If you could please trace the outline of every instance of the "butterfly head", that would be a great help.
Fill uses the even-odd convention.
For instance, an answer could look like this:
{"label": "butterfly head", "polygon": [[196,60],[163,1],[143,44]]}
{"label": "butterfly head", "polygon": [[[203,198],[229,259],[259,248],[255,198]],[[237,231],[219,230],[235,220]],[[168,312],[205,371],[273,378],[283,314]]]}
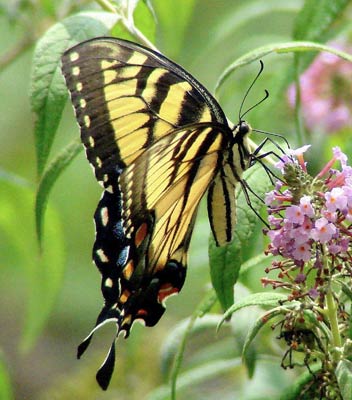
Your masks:
{"label": "butterfly head", "polygon": [[233,136],[234,142],[239,143],[244,141],[249,135],[252,131],[252,129],[250,125],[245,121],[244,120],[240,120],[238,124],[234,126],[232,130],[233,132]]}

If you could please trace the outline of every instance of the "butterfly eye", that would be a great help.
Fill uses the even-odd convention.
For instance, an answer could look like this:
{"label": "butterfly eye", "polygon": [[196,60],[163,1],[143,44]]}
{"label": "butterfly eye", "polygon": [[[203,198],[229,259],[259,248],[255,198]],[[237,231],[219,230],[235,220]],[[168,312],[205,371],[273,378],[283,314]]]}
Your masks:
{"label": "butterfly eye", "polygon": [[233,137],[235,140],[235,142],[242,141],[244,137],[250,133],[252,129],[246,121],[241,120],[233,129]]}
{"label": "butterfly eye", "polygon": [[239,127],[239,134],[243,137],[249,133],[251,129],[250,128],[248,124],[244,121],[241,121]]}

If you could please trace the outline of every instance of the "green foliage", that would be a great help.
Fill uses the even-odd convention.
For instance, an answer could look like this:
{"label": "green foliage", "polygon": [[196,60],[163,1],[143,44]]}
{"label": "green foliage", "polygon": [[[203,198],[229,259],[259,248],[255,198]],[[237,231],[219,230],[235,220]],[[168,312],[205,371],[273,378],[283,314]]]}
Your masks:
{"label": "green foliage", "polygon": [[34,191],[28,187],[20,184],[16,184],[13,177],[8,177],[9,181],[4,179],[0,181],[0,187],[2,195],[0,199],[0,207],[2,211],[0,218],[0,228],[3,235],[3,241],[2,245],[4,249],[10,248],[11,252],[3,261],[8,257],[8,263],[14,267],[20,268],[26,283],[27,296],[24,325],[21,342],[21,349],[27,351],[32,348],[43,328],[52,310],[62,285],[64,265],[64,249],[63,238],[58,214],[49,208],[45,229],[46,234],[42,253],[38,253],[37,239],[33,236],[34,222],[33,216],[34,196]]}
{"label": "green foliage", "polygon": [[220,322],[219,326],[234,313],[242,308],[256,305],[263,306],[269,306],[273,307],[277,305],[279,301],[283,301],[288,297],[283,294],[275,293],[268,293],[264,292],[262,293],[257,293],[250,295],[242,300],[238,301],[234,304],[225,312],[221,321]]}
{"label": "green foliage", "polygon": [[323,0],[306,0],[302,8],[295,21],[293,32],[293,38],[296,40],[312,40],[322,42],[322,39],[328,39],[325,36],[335,22],[342,14],[349,4],[349,0],[339,0],[335,1]]}
{"label": "green foliage", "polygon": [[54,184],[65,168],[69,165],[79,152],[83,150],[82,146],[79,140],[74,140],[68,145],[62,151],[50,164],[44,172],[39,183],[36,196],[35,209],[37,235],[40,246],[42,242],[44,216],[50,192]]}
{"label": "green foliage", "polygon": [[[167,1],[157,1],[152,3],[156,14],[159,27],[163,34],[159,36],[160,46],[161,49],[165,49],[165,51],[170,58],[177,58],[179,53],[181,50],[184,42],[187,41],[187,30],[191,21],[195,6],[195,0],[181,0],[173,2]],[[166,51],[168,47],[170,50]]]}
{"label": "green foliage", "polygon": [[0,363],[0,395],[1,399],[6,400],[13,400],[14,398],[12,387],[9,374],[7,370],[6,365],[4,361],[3,357],[1,354]]}
{"label": "green foliage", "polygon": [[[64,110],[68,95],[60,70],[60,59],[63,52],[76,43],[97,36],[114,35],[157,47],[189,69],[209,87],[214,86],[223,107],[237,117],[239,105],[255,74],[259,59],[264,59],[266,69],[245,103],[254,104],[261,98],[262,86],[270,89],[271,99],[245,116],[259,128],[284,131],[290,141],[297,142],[298,125],[292,122],[293,116],[287,108],[284,91],[302,69],[307,67],[317,52],[326,51],[352,62],[352,55],[324,43],[349,27],[348,0],[330,1],[307,0],[303,2],[274,0],[243,2],[230,0],[223,2],[180,0],[113,2],[102,0],[94,2],[56,2],[44,0],[35,5],[31,1],[11,2],[0,6],[6,40],[0,62],[0,71],[5,77],[0,85],[18,80],[17,59],[31,52],[32,70],[29,80],[29,100],[36,119],[33,129],[36,165],[31,156],[32,149],[23,149],[27,136],[22,133],[29,125],[27,117],[19,128],[15,123],[21,116],[19,111],[13,118],[14,131],[4,133],[5,148],[0,177],[1,286],[4,310],[24,304],[13,312],[9,328],[4,325],[4,335],[18,337],[12,331],[21,332],[19,340],[4,344],[0,367],[0,399],[11,400],[29,389],[13,388],[11,382],[17,382],[24,352],[33,356],[33,376],[44,374],[46,382],[32,398],[48,399],[54,392],[57,399],[88,398],[95,395],[95,383],[88,383],[88,377],[73,362],[74,345],[93,318],[98,307],[98,275],[92,271],[92,286],[83,287],[89,280],[87,262],[93,231],[81,218],[69,188],[77,174],[85,183],[86,162],[81,169],[79,155],[82,148],[77,138],[65,137],[64,130],[73,131],[73,124],[69,125]],[[213,288],[204,296],[203,287],[208,284],[209,264],[197,255],[197,266],[191,266],[185,289],[178,299],[170,301],[169,320],[149,334],[157,344],[142,341],[144,332],[134,331],[128,344],[119,341],[118,348],[122,360],[116,380],[118,395],[129,393],[128,399],[146,397],[151,400],[171,398],[212,398],[225,394],[232,398],[257,400],[266,398],[299,399],[307,384],[312,383],[312,375],[295,371],[295,383],[285,371],[266,367],[269,361],[278,366],[283,355],[264,328],[280,319],[285,294],[260,291],[260,277],[265,274],[261,267],[272,262],[263,255],[262,223],[249,207],[242,190],[236,193],[238,208],[238,221],[233,242],[221,248],[216,247],[213,238],[209,239],[210,280]],[[350,399],[352,370],[347,347],[334,373],[344,400]],[[246,172],[245,181],[263,199],[270,183],[262,167],[258,164]],[[162,382],[156,371],[144,379],[145,368],[163,340],[161,355]],[[32,353],[36,343],[40,353],[52,353],[55,366],[59,352],[66,361],[57,370],[52,366],[43,371],[43,360]],[[98,194],[87,187],[79,201],[82,207]],[[261,200],[249,193],[251,207],[259,213],[262,207]],[[192,240],[192,250],[204,255],[204,245]],[[349,308],[351,301],[351,289],[345,285],[343,289]],[[142,393],[136,390],[135,380],[143,382]],[[1,113],[6,118],[12,118],[12,110],[7,109]],[[66,264],[70,266],[66,283],[63,278]],[[20,97],[25,91],[22,86],[14,89]],[[70,350],[60,351],[66,342],[70,342]],[[348,131],[336,141],[346,142]],[[29,170],[36,170],[36,178],[30,176]],[[291,54],[295,55],[296,62],[291,66]],[[16,98],[11,107],[18,109]],[[192,316],[177,324],[185,315]],[[65,258],[65,247],[71,257]],[[125,355],[123,346],[129,346]]]}
{"label": "green foliage", "polygon": [[[195,385],[199,385],[206,384],[210,380],[225,374],[229,372],[234,370],[239,367],[241,363],[240,359],[233,359],[229,360],[220,360],[212,362],[209,362],[200,367],[193,369],[181,375],[178,381],[177,388],[177,393],[182,394],[186,389],[194,387]],[[147,400],[165,400],[170,399],[169,387],[166,385],[162,386],[153,392],[148,395]]]}
{"label": "green foliage", "polygon": [[336,371],[336,375],[338,382],[339,386],[341,389],[343,399],[346,400],[352,398],[352,364],[350,360],[344,359],[345,360],[341,360],[337,366]]}

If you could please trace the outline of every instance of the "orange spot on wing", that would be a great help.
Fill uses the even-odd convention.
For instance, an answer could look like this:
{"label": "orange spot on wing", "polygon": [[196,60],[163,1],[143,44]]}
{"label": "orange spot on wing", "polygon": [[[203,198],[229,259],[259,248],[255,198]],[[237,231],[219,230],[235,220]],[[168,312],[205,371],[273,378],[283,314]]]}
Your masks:
{"label": "orange spot on wing", "polygon": [[137,313],[137,317],[145,316],[149,314],[148,313],[145,309],[139,309]]}
{"label": "orange spot on wing", "polygon": [[126,265],[123,270],[123,274],[126,280],[129,280],[131,277],[134,271],[134,264],[133,260],[130,260]]}
{"label": "orange spot on wing", "polygon": [[160,303],[162,302],[168,297],[179,292],[179,289],[172,286],[171,284],[167,283],[161,286],[158,293],[158,300]]}
{"label": "orange spot on wing", "polygon": [[147,223],[142,223],[138,229],[137,230],[135,236],[135,244],[137,248],[138,248],[143,241],[147,235],[148,231],[148,227]]}
{"label": "orange spot on wing", "polygon": [[126,316],[123,320],[121,324],[121,328],[122,327],[125,325],[130,325],[132,320],[132,316],[130,314]]}
{"label": "orange spot on wing", "polygon": [[119,300],[121,303],[125,303],[128,299],[131,293],[129,292],[131,291],[125,290],[121,295],[119,299]]}

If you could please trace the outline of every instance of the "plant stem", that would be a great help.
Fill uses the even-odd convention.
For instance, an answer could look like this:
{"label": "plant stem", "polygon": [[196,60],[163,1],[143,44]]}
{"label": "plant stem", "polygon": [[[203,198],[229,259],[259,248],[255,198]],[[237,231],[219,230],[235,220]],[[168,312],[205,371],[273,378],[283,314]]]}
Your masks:
{"label": "plant stem", "polygon": [[103,9],[109,12],[116,13],[117,13],[117,11],[115,7],[107,0],[96,0],[96,1],[102,8]]}
{"label": "plant stem", "polygon": [[213,289],[209,291],[205,296],[200,303],[196,309],[192,314],[190,318],[182,339],[177,352],[174,358],[174,360],[170,375],[171,391],[170,396],[171,400],[176,400],[176,387],[177,379],[181,366],[186,345],[187,340],[192,332],[195,323],[198,318],[203,316],[205,311],[204,310],[208,311],[216,303],[217,297]]}
{"label": "plant stem", "polygon": [[[338,327],[337,312],[337,307],[333,295],[331,288],[331,286],[329,286],[328,291],[326,296],[327,310],[327,314],[330,324],[332,336],[332,343],[334,347],[341,347],[342,345],[341,338]],[[334,352],[335,355],[339,354]],[[334,361],[338,361],[337,359]]]}
{"label": "plant stem", "polygon": [[297,135],[299,146],[302,146],[305,142],[305,134],[301,118],[301,95],[299,75],[300,72],[299,67],[299,54],[294,53],[294,62],[295,80],[295,84],[296,94],[294,114],[295,116],[295,123],[297,134]]}

